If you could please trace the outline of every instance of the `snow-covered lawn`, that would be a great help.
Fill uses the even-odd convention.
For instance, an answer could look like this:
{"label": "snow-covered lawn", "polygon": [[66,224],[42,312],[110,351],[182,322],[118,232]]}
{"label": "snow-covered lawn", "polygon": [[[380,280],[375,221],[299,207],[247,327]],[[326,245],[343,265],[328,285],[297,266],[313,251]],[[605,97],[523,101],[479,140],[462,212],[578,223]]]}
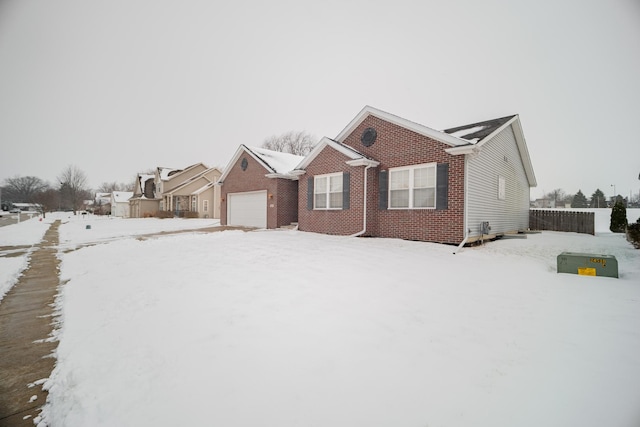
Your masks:
{"label": "snow-covered lawn", "polygon": [[[348,238],[289,231],[190,233],[139,240],[134,236],[169,229],[196,228],[194,220],[93,220],[70,218],[60,227],[62,287],[57,303],[61,320],[55,371],[45,385],[51,391],[39,422],[52,426],[169,426],[180,425],[257,426],[640,426],[640,254],[620,235],[604,232],[605,213],[597,213],[596,236],[549,232],[529,235],[527,239],[501,240],[452,254],[452,246],[388,239]],[[613,254],[618,258],[620,279],[556,274],[556,256],[563,251]],[[6,234],[0,227],[0,243]],[[102,244],[84,246],[94,240]]]}

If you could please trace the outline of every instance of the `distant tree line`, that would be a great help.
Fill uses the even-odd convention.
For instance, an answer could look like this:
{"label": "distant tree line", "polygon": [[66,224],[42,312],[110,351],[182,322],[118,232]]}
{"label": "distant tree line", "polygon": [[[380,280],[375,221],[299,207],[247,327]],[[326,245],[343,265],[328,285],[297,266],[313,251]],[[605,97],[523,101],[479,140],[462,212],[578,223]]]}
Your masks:
{"label": "distant tree line", "polygon": [[575,194],[568,194],[560,188],[544,194],[544,200],[553,201],[553,206],[558,207],[563,207],[568,204],[572,208],[604,208],[613,207],[619,200],[625,207],[632,206],[640,202],[637,198],[633,200],[629,200],[620,195],[617,195],[609,200],[607,200],[604,194],[600,189],[596,189],[589,198],[580,190]]}
{"label": "distant tree line", "polygon": [[[95,192],[89,189],[86,174],[77,166],[69,165],[57,176],[55,184],[51,184],[35,176],[17,176],[5,179],[0,189],[1,210],[8,210],[12,208],[14,203],[29,203],[38,204],[42,213],[54,211],[77,211],[83,208],[85,200],[93,200]],[[98,188],[97,192],[109,193],[116,191],[131,191],[133,185],[113,183],[104,183]]]}

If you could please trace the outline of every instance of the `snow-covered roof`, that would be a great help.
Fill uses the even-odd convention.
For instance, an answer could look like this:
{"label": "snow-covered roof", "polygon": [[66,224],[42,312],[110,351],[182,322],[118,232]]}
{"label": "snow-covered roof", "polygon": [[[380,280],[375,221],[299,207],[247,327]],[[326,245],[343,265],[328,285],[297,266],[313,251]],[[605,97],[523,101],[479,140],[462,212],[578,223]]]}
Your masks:
{"label": "snow-covered roof", "polygon": [[112,196],[113,200],[117,203],[126,202],[132,197],[134,193],[130,192],[114,191],[113,193],[112,191]]}
{"label": "snow-covered roof", "polygon": [[238,160],[243,153],[247,153],[266,169],[266,176],[270,178],[279,178],[296,179],[295,175],[290,174],[297,164],[303,160],[305,156],[299,156],[288,153],[284,153],[257,147],[251,147],[241,144],[216,183],[222,184],[231,170],[233,166]]}
{"label": "snow-covered roof", "polygon": [[261,158],[261,159],[274,173],[281,174],[285,174],[292,170],[304,157],[304,156],[295,155],[288,153],[279,152],[263,148],[246,146],[246,148]]}
{"label": "snow-covered roof", "polygon": [[161,180],[167,180],[171,177],[170,176],[176,173],[181,171],[181,170],[173,168],[163,167],[158,167],[157,170],[158,170],[158,174]]}

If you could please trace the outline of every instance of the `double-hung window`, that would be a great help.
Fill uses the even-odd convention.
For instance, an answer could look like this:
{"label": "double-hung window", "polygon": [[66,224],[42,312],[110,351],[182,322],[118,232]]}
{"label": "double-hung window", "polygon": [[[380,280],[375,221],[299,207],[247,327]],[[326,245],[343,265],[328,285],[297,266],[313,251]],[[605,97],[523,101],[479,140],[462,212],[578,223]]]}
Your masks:
{"label": "double-hung window", "polygon": [[436,163],[389,169],[389,208],[394,209],[411,209],[436,208]]}
{"label": "double-hung window", "polygon": [[343,173],[335,173],[337,174],[322,175],[314,177],[314,209],[342,209],[343,205]]}

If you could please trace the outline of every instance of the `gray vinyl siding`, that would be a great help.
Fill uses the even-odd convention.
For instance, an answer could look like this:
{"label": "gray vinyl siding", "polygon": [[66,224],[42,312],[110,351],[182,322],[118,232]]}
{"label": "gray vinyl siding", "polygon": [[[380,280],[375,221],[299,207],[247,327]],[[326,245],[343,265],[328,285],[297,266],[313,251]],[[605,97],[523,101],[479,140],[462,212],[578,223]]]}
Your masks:
{"label": "gray vinyl siding", "polygon": [[[508,126],[491,140],[486,142],[477,155],[467,156],[467,226],[470,231],[469,236],[480,236],[480,222],[489,221],[491,228],[491,234],[523,230],[528,229],[529,217],[529,203],[530,189],[512,128]],[[503,176],[505,180],[505,200],[500,200],[498,196],[499,176]]]}

